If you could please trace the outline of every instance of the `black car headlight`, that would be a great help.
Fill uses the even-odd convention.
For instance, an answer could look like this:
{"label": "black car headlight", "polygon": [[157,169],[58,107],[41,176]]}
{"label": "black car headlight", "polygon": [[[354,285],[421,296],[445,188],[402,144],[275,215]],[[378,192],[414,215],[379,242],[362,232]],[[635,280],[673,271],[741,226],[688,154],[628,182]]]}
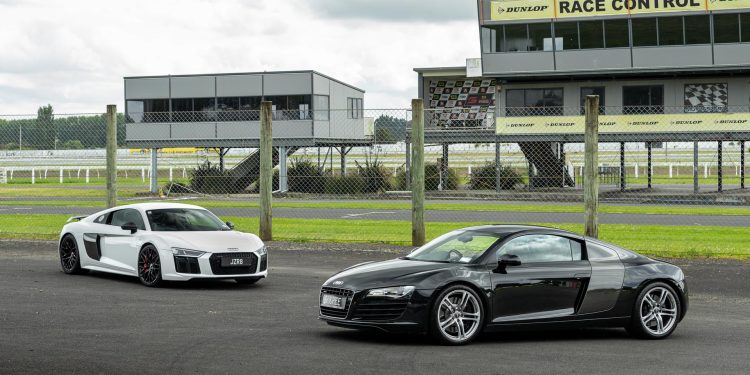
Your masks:
{"label": "black car headlight", "polygon": [[370,290],[365,297],[372,297],[389,298],[396,299],[409,297],[414,292],[415,288],[414,286],[401,286],[397,287],[393,287],[374,289]]}

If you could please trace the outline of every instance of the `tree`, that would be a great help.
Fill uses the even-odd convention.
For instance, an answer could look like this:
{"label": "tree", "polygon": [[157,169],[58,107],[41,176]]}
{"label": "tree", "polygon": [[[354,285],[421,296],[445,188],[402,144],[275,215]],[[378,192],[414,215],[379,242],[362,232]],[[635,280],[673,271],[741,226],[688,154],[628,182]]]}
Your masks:
{"label": "tree", "polygon": [[36,130],[39,136],[35,143],[36,148],[43,149],[52,149],[56,147],[55,143],[57,136],[57,131],[55,125],[53,107],[49,104],[46,106],[39,107],[37,113]]}
{"label": "tree", "polygon": [[64,143],[62,147],[64,149],[82,149],[85,147],[84,146],[80,140],[69,140]]}
{"label": "tree", "polygon": [[398,141],[405,140],[406,136],[406,130],[408,123],[405,118],[400,118],[388,115],[381,115],[375,120],[374,125],[377,143],[394,143]]}

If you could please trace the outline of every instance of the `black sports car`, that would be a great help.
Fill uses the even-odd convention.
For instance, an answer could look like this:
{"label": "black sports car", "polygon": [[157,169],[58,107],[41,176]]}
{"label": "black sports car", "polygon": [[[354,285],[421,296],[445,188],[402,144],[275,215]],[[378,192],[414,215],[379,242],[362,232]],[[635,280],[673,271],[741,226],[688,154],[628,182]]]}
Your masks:
{"label": "black sports car", "polygon": [[426,332],[446,344],[465,344],[477,337],[480,332],[526,327],[605,326],[625,327],[634,337],[661,339],[670,335],[685,315],[688,307],[688,292],[683,272],[677,266],[649,258],[601,241],[558,229],[516,225],[489,225],[462,229],[448,233],[417,249],[408,256],[388,261],[364,263],[348,268],[325,281],[320,294],[320,318],[331,325],[352,328],[373,328],[391,332]]}

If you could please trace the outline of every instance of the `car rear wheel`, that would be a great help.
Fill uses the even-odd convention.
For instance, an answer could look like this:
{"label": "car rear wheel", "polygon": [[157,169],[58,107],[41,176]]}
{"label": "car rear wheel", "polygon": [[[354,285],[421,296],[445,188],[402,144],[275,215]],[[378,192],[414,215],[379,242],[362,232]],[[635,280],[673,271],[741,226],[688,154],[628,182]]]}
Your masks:
{"label": "car rear wheel", "polygon": [[636,300],[636,302],[628,331],[633,336],[646,339],[662,339],[671,335],[677,326],[681,311],[680,300],[672,287],[665,283],[659,282],[655,282],[645,287],[641,292]]}
{"label": "car rear wheel", "polygon": [[239,284],[247,285],[251,285],[256,283],[262,278],[238,278],[234,280]]}
{"label": "car rear wheel", "polygon": [[151,245],[146,245],[140,251],[138,259],[138,275],[141,283],[149,287],[157,287],[162,281],[160,260],[157,249]]}
{"label": "car rear wheel", "polygon": [[82,269],[80,265],[80,254],[78,250],[77,243],[74,236],[70,234],[66,234],[61,240],[59,246],[59,251],[61,267],[64,273],[69,274],[80,274],[85,272],[86,270]]}
{"label": "car rear wheel", "polygon": [[480,297],[471,289],[465,286],[459,285],[445,289],[436,299],[432,311],[430,332],[439,342],[450,345],[461,345],[469,343],[481,333],[484,321],[483,307]]}

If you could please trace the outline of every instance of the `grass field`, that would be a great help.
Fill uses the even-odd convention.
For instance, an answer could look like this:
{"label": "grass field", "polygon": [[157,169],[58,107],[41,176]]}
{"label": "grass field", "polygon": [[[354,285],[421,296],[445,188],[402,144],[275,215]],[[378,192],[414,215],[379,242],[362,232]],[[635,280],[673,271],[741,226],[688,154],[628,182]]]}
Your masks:
{"label": "grass field", "polygon": [[[601,204],[599,212],[609,214],[680,215],[750,216],[750,207],[721,207],[701,206],[611,205]],[[583,204],[501,203],[428,203],[425,210],[446,211],[466,211],[468,216],[471,211],[508,212],[574,213],[583,213]],[[276,199],[272,206],[276,208],[312,209],[355,209],[386,210],[411,210],[411,202],[403,201],[339,201],[333,202],[307,201],[291,201]],[[104,208],[104,202],[95,200],[45,200],[41,198],[36,200],[0,200],[0,205],[7,206],[43,206],[97,208]],[[188,200],[179,200],[180,203],[194,204],[209,208],[259,208],[259,202],[254,197],[244,201]],[[104,197],[104,191],[90,191],[86,190],[82,192],[75,191],[80,197]],[[119,200],[120,204],[136,203],[131,200]],[[0,197],[5,197],[4,190],[0,188]],[[138,204],[149,200],[137,200]]]}
{"label": "grass field", "polygon": [[[602,239],[647,255],[666,257],[704,257],[750,259],[750,249],[747,245],[750,240],[750,231],[745,228],[701,226],[663,226],[610,224],[600,226],[600,235]],[[381,243],[409,245],[411,236],[411,224],[405,221],[286,219],[274,219],[274,231],[276,240],[311,242],[332,242],[343,243],[352,242]],[[0,239],[56,240],[68,216],[64,215],[25,215],[23,222],[13,215],[0,215]],[[427,223],[427,238],[431,239],[450,230],[480,223],[458,222],[456,223]],[[224,219],[233,221],[239,230],[253,233],[257,232],[258,222],[257,218],[225,217]],[[563,225],[552,225],[548,225],[580,233],[583,227],[577,224]]]}

